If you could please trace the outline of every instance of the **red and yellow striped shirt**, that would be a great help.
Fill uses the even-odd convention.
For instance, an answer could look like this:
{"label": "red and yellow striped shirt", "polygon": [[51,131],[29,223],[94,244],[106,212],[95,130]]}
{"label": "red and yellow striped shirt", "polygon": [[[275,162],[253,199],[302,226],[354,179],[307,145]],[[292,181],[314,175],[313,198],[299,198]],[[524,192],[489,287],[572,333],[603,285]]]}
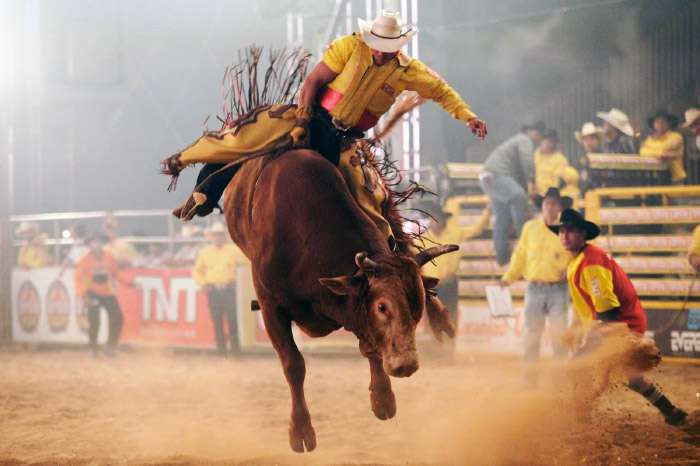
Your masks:
{"label": "red and yellow striped shirt", "polygon": [[615,261],[603,250],[596,246],[587,244],[581,252],[573,259],[568,268],[568,280],[574,306],[582,322],[587,325],[599,314],[619,307],[618,321],[627,323],[632,331],[642,334],[646,331],[646,317],[636,292],[629,278]]}

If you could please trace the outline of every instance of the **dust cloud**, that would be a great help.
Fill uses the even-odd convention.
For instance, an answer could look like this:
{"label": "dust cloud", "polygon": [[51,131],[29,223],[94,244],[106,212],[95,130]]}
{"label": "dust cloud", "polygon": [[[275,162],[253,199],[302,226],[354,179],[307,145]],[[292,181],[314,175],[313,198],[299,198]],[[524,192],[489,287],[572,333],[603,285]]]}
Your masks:
{"label": "dust cloud", "polygon": [[[307,356],[306,396],[319,443],[315,452],[296,455],[288,447],[290,396],[279,362],[274,355],[222,358],[207,354],[175,354],[167,351],[135,349],[111,358],[90,359],[82,350],[0,352],[0,465],[211,465],[442,464],[507,465],[570,464],[697,464],[700,453],[700,418],[695,412],[700,406],[700,366],[663,364],[649,376],[661,384],[670,398],[691,413],[688,425],[680,429],[664,425],[662,417],[639,396],[613,381],[600,397],[593,397],[588,417],[580,415],[568,378],[570,363],[542,362],[539,389],[524,392],[518,359],[489,357],[448,360],[423,357],[421,369],[409,379],[391,379],[397,400],[397,418],[379,422],[370,411],[368,363],[360,357]],[[610,379],[629,359],[618,358]],[[597,359],[587,370],[605,366]]]}

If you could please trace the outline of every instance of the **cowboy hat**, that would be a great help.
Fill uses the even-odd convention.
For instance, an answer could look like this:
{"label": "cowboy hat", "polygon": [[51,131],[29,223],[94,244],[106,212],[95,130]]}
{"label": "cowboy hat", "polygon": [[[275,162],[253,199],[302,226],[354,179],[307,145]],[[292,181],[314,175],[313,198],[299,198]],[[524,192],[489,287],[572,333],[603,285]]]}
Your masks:
{"label": "cowboy hat", "polygon": [[583,216],[578,211],[571,209],[564,209],[560,216],[560,221],[558,225],[548,226],[551,231],[558,235],[560,227],[572,227],[580,229],[584,231],[586,240],[590,240],[596,238],[600,233],[600,228],[595,223],[585,220]]}
{"label": "cowboy hat", "polygon": [[603,133],[601,128],[596,126],[593,122],[587,122],[582,125],[581,131],[575,131],[574,134],[575,138],[578,142],[582,144],[582,138],[588,136],[594,135],[601,139]]}
{"label": "cowboy hat", "polygon": [[558,143],[559,142],[558,135],[557,131],[555,129],[549,128],[543,132],[543,139],[548,139],[554,142],[554,143]]}
{"label": "cowboy hat", "polygon": [[607,122],[611,125],[619,130],[623,133],[629,136],[634,136],[634,130],[631,124],[630,124],[628,116],[623,112],[617,108],[613,108],[608,112],[597,112],[596,116]]}
{"label": "cowboy hat", "polygon": [[543,200],[548,197],[558,200],[563,209],[570,209],[573,204],[573,199],[568,196],[561,196],[559,189],[554,187],[550,187],[547,191],[544,196],[537,194],[533,195],[533,203],[537,208],[541,208]]}
{"label": "cowboy hat", "polygon": [[181,228],[180,235],[181,239],[191,239],[202,235],[202,228],[199,226],[190,225],[186,225]]}
{"label": "cowboy hat", "polygon": [[40,226],[37,222],[21,221],[17,229],[15,230],[15,234],[17,237],[24,238],[36,236],[40,231]]}
{"label": "cowboy hat", "polygon": [[208,234],[224,234],[228,233],[228,230],[227,230],[225,225],[221,222],[213,222],[211,226],[206,232]]}
{"label": "cowboy hat", "polygon": [[692,107],[685,110],[685,123],[680,126],[683,128],[687,128],[695,123],[700,117],[700,109]]}
{"label": "cowboy hat", "polygon": [[372,23],[359,19],[358,22],[364,42],[371,48],[381,52],[390,53],[399,51],[418,31],[417,29],[412,29],[402,32],[402,26],[400,13],[387,10],[382,10]]}
{"label": "cowboy hat", "polygon": [[653,125],[656,118],[662,118],[666,120],[670,125],[671,129],[675,129],[678,125],[679,121],[677,117],[669,113],[664,110],[659,110],[648,118],[647,121],[649,127],[653,128]]}

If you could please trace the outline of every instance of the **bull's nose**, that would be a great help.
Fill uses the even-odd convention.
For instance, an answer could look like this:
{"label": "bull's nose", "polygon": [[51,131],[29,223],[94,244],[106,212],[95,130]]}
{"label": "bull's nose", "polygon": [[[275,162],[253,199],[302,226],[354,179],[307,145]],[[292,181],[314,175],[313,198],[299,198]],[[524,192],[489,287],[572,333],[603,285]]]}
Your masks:
{"label": "bull's nose", "polygon": [[397,377],[408,377],[418,370],[419,366],[418,358],[416,353],[390,357],[385,360],[384,369],[390,376]]}

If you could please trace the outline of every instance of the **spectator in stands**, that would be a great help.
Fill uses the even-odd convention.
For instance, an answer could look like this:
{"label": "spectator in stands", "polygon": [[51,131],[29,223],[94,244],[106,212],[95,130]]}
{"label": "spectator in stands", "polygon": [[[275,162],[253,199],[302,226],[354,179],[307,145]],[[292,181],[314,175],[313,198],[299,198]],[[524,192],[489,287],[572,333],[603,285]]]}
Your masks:
{"label": "spectator in stands", "polygon": [[692,241],[691,246],[689,250],[688,256],[688,260],[691,266],[700,272],[700,224],[693,230],[692,237]]}
{"label": "spectator in stands", "polygon": [[533,367],[539,358],[541,339],[547,315],[549,322],[553,355],[556,358],[566,358],[569,352],[560,339],[568,324],[568,289],[566,281],[566,269],[572,257],[570,253],[564,249],[556,235],[549,230],[548,225],[557,225],[563,208],[571,208],[572,198],[560,195],[558,188],[550,187],[543,197],[537,193],[532,200],[542,213],[542,217],[530,220],[525,224],[507,270],[499,282],[502,287],[508,286],[522,277],[529,282],[524,303],[524,380],[526,388],[535,388],[537,384],[537,372]]}
{"label": "spectator in stands", "polygon": [[100,308],[104,307],[108,315],[109,329],[109,334],[105,352],[106,356],[114,356],[121,331],[123,322],[123,315],[116,297],[115,279],[127,286],[135,286],[133,282],[125,277],[121,272],[113,255],[104,249],[108,238],[104,235],[98,233],[92,235],[88,240],[89,252],[82,257],[78,262],[74,277],[76,295],[83,300],[83,305],[87,308],[89,345],[92,357],[96,358],[98,354],[97,336],[100,324]]}
{"label": "spectator in stands", "polygon": [[71,229],[70,237],[72,241],[72,244],[68,253],[63,261],[63,267],[75,267],[84,254],[85,255],[89,251],[89,247],[85,243],[86,229],[84,225],[80,224],[76,224]]}
{"label": "spectator in stands", "polygon": [[535,180],[537,193],[542,196],[552,187],[559,188],[561,177],[565,168],[569,166],[568,160],[563,153],[557,150],[558,138],[556,130],[552,129],[547,129],[544,134],[539,146],[535,151],[534,155],[535,167]]}
{"label": "spectator in stands", "polygon": [[105,247],[105,251],[109,252],[116,260],[120,267],[130,267],[139,256],[139,254],[135,247],[130,243],[123,239],[118,237],[117,228],[117,219],[111,212],[105,215],[103,223],[103,232],[107,237],[108,241]]}
{"label": "spectator in stands", "polygon": [[608,112],[597,112],[597,117],[601,118],[604,122],[602,129],[604,137],[601,153],[626,154],[637,154],[638,150],[634,136],[634,130],[626,114],[617,108],[613,108]]}
{"label": "spectator in stands", "polygon": [[502,143],[491,152],[484,164],[484,170],[479,176],[481,188],[488,196],[495,219],[493,234],[494,247],[496,251],[496,259],[499,265],[504,265],[508,263],[510,256],[510,246],[508,240],[509,228],[514,224],[516,236],[520,237],[520,232],[525,222],[529,219],[528,192],[534,191],[535,170],[534,165],[534,149],[541,143],[545,128],[544,123],[539,122],[522,128],[521,132]]}
{"label": "spectator in stands", "polygon": [[[459,244],[479,235],[488,228],[491,213],[488,205],[484,208],[477,224],[466,226],[460,226],[458,220],[461,204],[465,201],[465,197],[452,197],[446,201],[445,206],[441,207],[437,202],[429,204],[424,211],[433,218],[425,236],[428,244]],[[452,320],[456,325],[458,313],[458,297],[457,274],[461,257],[458,253],[443,256],[446,260],[428,262],[423,268],[423,275],[439,278],[439,298],[449,311]]]}
{"label": "spectator in stands", "polygon": [[166,261],[169,266],[178,267],[190,267],[194,265],[201,246],[200,238],[201,239],[203,232],[201,227],[194,225],[184,225],[181,230],[179,237],[183,242],[179,247],[173,256]]}
{"label": "spectator in stands", "polygon": [[678,118],[662,110],[648,118],[648,124],[655,132],[646,138],[640,149],[640,156],[654,157],[665,162],[669,169],[671,177],[671,183],[674,185],[683,185],[687,177],[683,164],[684,144],[682,135],[675,131],[678,124]]}
{"label": "spectator in stands", "polygon": [[[599,235],[600,229],[596,224],[585,220],[581,214],[568,208],[562,212],[558,225],[549,228],[559,236],[561,243],[574,257],[568,268],[567,274],[574,307],[584,326],[590,326],[595,318],[604,322],[624,322],[634,334],[642,338],[647,328],[646,316],[631,281],[621,268],[602,248],[586,243]],[[667,424],[678,425],[685,423],[687,413],[671,403],[658,386],[642,375],[631,375],[629,379],[629,387],[643,396],[662,413]],[[599,338],[589,332],[577,354],[583,354],[593,349]]]}
{"label": "spectator in stands", "polygon": [[575,131],[574,134],[575,138],[584,148],[587,153],[600,153],[601,151],[603,132],[601,128],[596,126],[593,122],[587,122],[583,124],[581,131]]}
{"label": "spectator in stands", "polygon": [[682,127],[690,130],[696,137],[696,145],[700,151],[700,109],[694,107],[690,107],[685,112],[685,122]]}
{"label": "spectator in stands", "polygon": [[150,268],[152,269],[165,267],[168,262],[165,246],[163,243],[148,243],[146,255],[138,257],[132,264],[133,267]]}
{"label": "spectator in stands", "polygon": [[238,330],[236,311],[236,267],[241,264],[245,264],[249,262],[240,249],[231,242],[224,224],[216,221],[206,233],[209,244],[200,250],[192,272],[193,278],[206,294],[214,329],[217,351],[221,355],[226,355],[226,345],[223,321],[224,315],[227,321],[232,354],[239,351]]}
{"label": "spectator in stands", "polygon": [[15,232],[16,237],[27,241],[20,249],[18,253],[17,262],[18,267],[30,269],[46,267],[52,264],[51,258],[45,245],[48,236],[40,231],[40,226],[37,222],[22,221]]}
{"label": "spectator in stands", "polygon": [[564,169],[562,173],[561,179],[564,185],[560,190],[560,195],[570,197],[573,201],[571,208],[577,209],[581,196],[581,191],[579,187],[579,172],[574,168],[569,166]]}

